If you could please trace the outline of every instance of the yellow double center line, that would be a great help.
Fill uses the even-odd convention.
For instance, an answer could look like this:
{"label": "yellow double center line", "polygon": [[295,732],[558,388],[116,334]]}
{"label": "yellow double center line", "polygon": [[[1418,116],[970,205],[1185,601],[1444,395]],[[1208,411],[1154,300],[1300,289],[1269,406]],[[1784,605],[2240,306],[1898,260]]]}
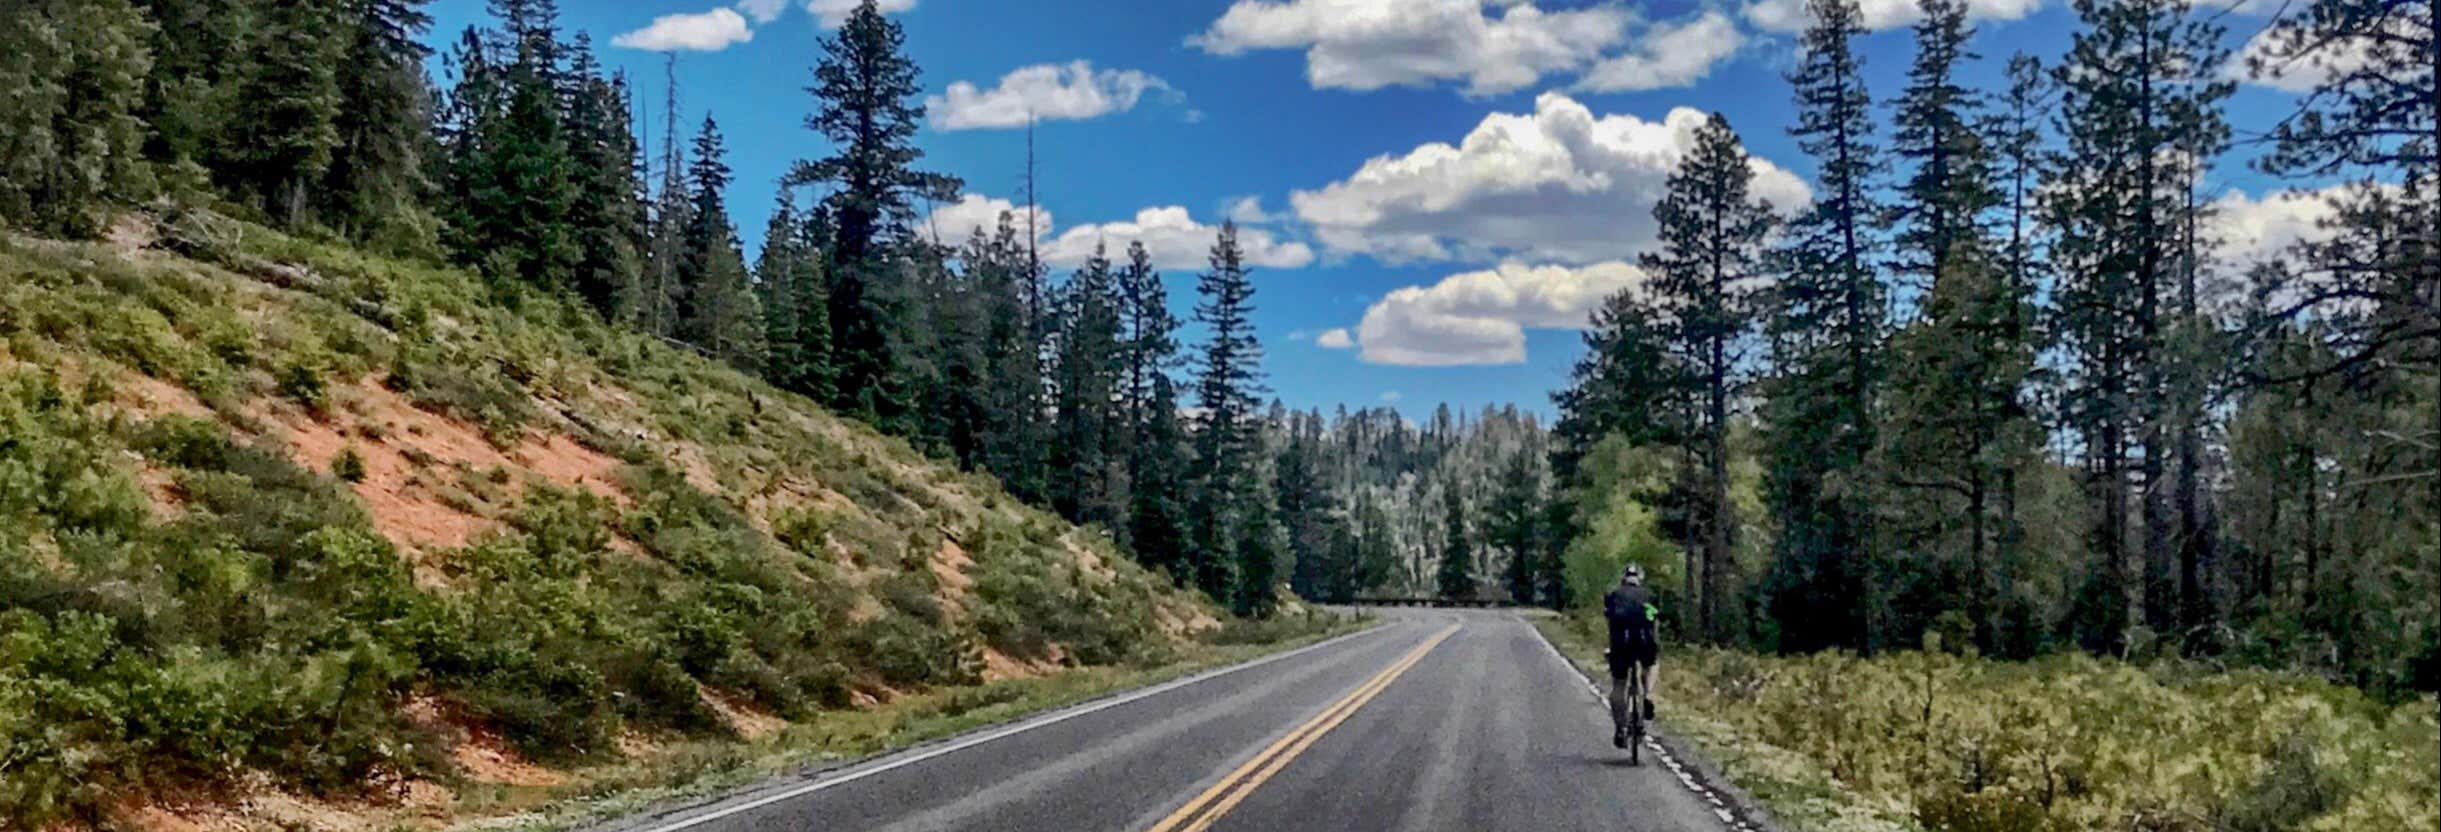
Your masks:
{"label": "yellow double center line", "polygon": [[1203,832],[1313,744],[1381,692],[1439,644],[1460,629],[1453,624],[1424,641],[1388,667],[1308,721],[1282,737],[1153,826],[1148,832]]}

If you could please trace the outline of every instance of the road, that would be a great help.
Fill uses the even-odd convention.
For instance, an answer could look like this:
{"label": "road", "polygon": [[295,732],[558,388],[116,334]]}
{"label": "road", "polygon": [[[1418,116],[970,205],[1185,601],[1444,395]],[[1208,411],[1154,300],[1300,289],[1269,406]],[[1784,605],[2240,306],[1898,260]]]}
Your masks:
{"label": "road", "polygon": [[1664,765],[1633,767],[1609,744],[1607,716],[1584,682],[1514,612],[1398,610],[1381,627],[1273,658],[1049,714],[795,780],[769,783],[715,802],[632,817],[598,828],[604,832],[739,832],[747,830],[1059,830],[1147,830],[1161,832],[1260,830],[1722,830],[1713,808]]}

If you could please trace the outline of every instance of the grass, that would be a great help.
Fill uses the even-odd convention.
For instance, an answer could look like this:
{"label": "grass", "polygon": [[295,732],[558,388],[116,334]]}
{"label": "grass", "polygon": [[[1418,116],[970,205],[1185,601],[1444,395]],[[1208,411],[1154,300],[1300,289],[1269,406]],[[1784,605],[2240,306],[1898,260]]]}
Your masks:
{"label": "grass", "polygon": [[[2186,664],[2132,665],[2067,654],[2017,664],[1924,650],[1865,658],[1838,654],[1773,658],[1702,648],[1671,648],[1661,664],[1658,695],[1665,729],[1695,745],[1795,831],[1964,830],[2146,830],[2150,831],[2349,830],[2420,832],[2441,826],[2441,731],[2431,698],[2392,704],[2319,679],[2262,671],[2225,672]],[[1580,615],[1538,623],[1571,658],[1590,668],[1601,660],[1599,619]]]}

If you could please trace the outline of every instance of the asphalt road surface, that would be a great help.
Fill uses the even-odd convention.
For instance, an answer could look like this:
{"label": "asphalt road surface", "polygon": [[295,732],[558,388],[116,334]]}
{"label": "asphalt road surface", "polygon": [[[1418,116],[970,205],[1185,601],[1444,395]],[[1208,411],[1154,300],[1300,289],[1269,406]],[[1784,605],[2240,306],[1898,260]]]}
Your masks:
{"label": "asphalt road surface", "polygon": [[1727,828],[1712,806],[1650,755],[1635,768],[1610,744],[1607,714],[1584,682],[1514,612],[1392,610],[1381,627],[1275,657],[1047,714],[800,779],[772,782],[713,802],[631,817],[599,828],[621,832],[742,832],[746,830],[991,830],[1199,832],[1203,830],[1720,830]]}

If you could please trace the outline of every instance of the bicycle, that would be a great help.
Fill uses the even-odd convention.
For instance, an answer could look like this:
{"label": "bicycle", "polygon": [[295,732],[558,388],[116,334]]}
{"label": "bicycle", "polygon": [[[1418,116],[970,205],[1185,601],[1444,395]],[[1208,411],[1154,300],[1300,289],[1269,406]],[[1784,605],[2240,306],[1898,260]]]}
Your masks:
{"label": "bicycle", "polygon": [[[1641,766],[1640,754],[1646,735],[1646,713],[1645,667],[1631,664],[1623,677],[1614,677],[1614,686],[1622,679],[1627,683],[1622,702],[1611,702],[1615,734],[1624,728],[1626,741],[1623,746],[1629,751],[1629,761],[1632,766]],[[1624,703],[1626,712],[1624,726],[1618,722],[1618,707]]]}

